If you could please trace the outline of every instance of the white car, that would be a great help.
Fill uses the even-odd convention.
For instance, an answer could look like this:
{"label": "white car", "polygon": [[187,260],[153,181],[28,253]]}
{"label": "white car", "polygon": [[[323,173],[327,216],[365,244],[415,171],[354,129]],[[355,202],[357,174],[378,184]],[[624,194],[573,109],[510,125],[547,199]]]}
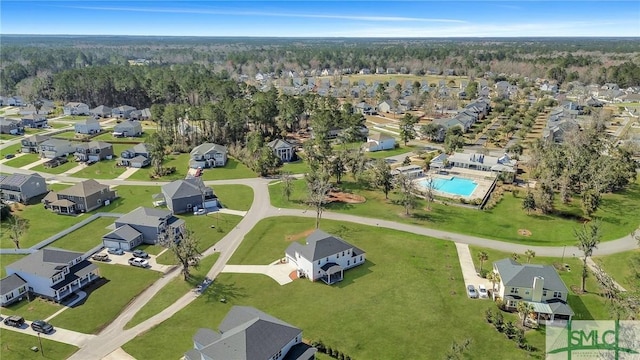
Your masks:
{"label": "white car", "polygon": [[145,268],[149,267],[149,262],[146,260],[141,258],[133,257],[128,260],[128,263],[133,266]]}
{"label": "white car", "polygon": [[207,212],[207,210],[203,208],[197,210],[192,214],[197,215],[205,215]]}
{"label": "white car", "polygon": [[478,293],[480,298],[488,298],[488,293],[486,288],[485,285],[481,284],[479,285],[478,286]]}

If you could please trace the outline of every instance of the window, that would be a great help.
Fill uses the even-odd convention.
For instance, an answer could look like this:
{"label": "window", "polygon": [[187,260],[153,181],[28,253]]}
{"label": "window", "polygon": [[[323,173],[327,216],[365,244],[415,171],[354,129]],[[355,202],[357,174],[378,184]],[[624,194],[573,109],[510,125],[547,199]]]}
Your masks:
{"label": "window", "polygon": [[22,287],[19,289],[19,293],[22,294],[26,292],[26,287],[22,286],[24,287]]}
{"label": "window", "polygon": [[363,261],[363,257],[361,255],[360,257],[360,261]]}
{"label": "window", "polygon": [[347,261],[347,266],[351,265],[350,264],[350,260]]}
{"label": "window", "polygon": [[560,292],[554,292],[553,295],[554,298],[560,298],[562,297],[562,293]]}
{"label": "window", "polygon": [[321,263],[321,260],[318,260],[318,265],[322,264]]}
{"label": "window", "polygon": [[14,294],[12,293],[10,293],[6,295],[6,300],[9,300],[13,298],[14,296]]}
{"label": "window", "polygon": [[345,254],[344,250],[342,253],[342,256],[346,255]]}
{"label": "window", "polygon": [[547,296],[547,290],[543,290],[542,295],[543,296]]}
{"label": "window", "polygon": [[337,256],[337,258],[340,258],[340,253],[338,253]]}
{"label": "window", "polygon": [[519,290],[519,288],[511,288],[511,293],[514,294],[518,294]]}
{"label": "window", "polygon": [[329,261],[329,257],[327,257],[325,261],[328,262]]}

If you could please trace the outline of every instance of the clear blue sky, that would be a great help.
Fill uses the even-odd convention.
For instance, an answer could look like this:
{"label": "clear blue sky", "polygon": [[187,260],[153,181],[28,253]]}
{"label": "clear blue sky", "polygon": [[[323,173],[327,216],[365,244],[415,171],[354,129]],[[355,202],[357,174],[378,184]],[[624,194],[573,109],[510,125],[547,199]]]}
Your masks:
{"label": "clear blue sky", "polygon": [[19,0],[0,0],[0,34],[43,34],[221,36],[327,37],[507,37],[530,36],[640,36],[640,1],[537,1],[533,0],[515,1],[332,1],[178,1],[76,1],[54,0],[41,1]]}

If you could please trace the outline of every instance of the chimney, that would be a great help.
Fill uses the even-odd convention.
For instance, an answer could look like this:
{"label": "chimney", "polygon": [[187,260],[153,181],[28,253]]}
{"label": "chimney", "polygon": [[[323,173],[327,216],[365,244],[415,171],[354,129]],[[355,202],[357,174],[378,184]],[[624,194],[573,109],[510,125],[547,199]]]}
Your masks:
{"label": "chimney", "polygon": [[535,276],[533,280],[533,284],[532,301],[535,302],[541,302],[542,300],[542,296],[544,284],[544,278],[539,276]]}

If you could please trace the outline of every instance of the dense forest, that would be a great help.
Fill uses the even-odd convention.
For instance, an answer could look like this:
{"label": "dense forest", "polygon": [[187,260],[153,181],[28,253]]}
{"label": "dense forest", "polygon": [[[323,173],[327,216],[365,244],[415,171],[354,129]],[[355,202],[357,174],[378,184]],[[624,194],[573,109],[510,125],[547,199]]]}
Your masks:
{"label": "dense forest", "polygon": [[[616,82],[622,87],[640,85],[640,42],[633,38],[585,38],[461,39],[326,39],[167,37],[80,36],[33,36],[1,35],[3,50],[0,54],[1,71],[0,76],[1,92],[6,94],[26,91],[36,80],[40,83],[51,83],[53,75],[68,70],[127,64],[127,60],[139,58],[149,59],[154,66],[199,64],[214,72],[226,71],[233,79],[242,74],[252,76],[259,72],[279,73],[290,70],[298,71],[316,69],[350,69],[355,72],[364,68],[373,69],[377,67],[394,68],[402,72],[421,75],[430,70],[442,71],[450,68],[460,75],[480,76],[487,72],[517,74],[530,77],[549,77],[561,82],[577,80],[587,83]],[[81,76],[70,72],[67,76]]]}

